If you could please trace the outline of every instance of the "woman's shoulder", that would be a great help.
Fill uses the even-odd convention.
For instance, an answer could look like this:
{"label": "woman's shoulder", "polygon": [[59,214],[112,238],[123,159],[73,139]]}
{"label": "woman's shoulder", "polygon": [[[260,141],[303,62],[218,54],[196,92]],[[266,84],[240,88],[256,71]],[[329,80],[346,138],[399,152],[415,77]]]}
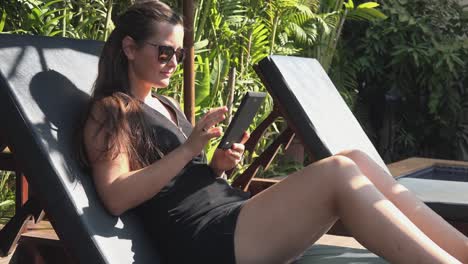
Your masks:
{"label": "woman's shoulder", "polygon": [[114,106],[114,107],[123,105],[124,106],[130,103],[139,100],[137,100],[126,94],[121,92],[115,92],[109,95],[98,96],[94,98],[92,103],[93,105],[102,106],[110,106],[108,107]]}
{"label": "woman's shoulder", "polygon": [[117,116],[120,114],[135,110],[139,106],[140,102],[125,93],[119,92],[112,93],[114,94],[93,98],[90,107],[90,114],[96,114],[100,116]]}

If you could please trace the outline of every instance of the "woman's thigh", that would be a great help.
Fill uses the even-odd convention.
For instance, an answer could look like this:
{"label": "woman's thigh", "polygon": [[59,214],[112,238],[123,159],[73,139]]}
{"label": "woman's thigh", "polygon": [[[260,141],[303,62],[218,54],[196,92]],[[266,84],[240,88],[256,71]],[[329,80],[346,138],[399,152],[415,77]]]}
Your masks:
{"label": "woman's thigh", "polygon": [[237,263],[284,263],[299,255],[325,233],[337,221],[336,194],[336,181],[339,177],[346,176],[341,173],[358,169],[351,160],[345,157],[335,156],[312,164],[302,170],[292,174],[282,181],[250,199],[243,207],[238,218],[235,236],[235,246]]}

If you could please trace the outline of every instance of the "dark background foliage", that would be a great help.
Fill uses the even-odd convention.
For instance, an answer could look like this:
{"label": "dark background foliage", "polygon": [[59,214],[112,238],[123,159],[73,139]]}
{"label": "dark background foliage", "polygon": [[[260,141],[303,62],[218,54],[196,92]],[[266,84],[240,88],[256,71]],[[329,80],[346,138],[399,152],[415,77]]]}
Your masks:
{"label": "dark background foliage", "polygon": [[345,29],[341,44],[340,55],[335,57],[334,70],[332,74],[343,91],[356,91],[353,108],[369,136],[387,162],[397,161],[412,156],[418,156],[449,159],[468,160],[468,30],[467,17],[457,0],[388,0],[382,3],[382,11],[390,18],[372,23],[370,27],[351,22]]}

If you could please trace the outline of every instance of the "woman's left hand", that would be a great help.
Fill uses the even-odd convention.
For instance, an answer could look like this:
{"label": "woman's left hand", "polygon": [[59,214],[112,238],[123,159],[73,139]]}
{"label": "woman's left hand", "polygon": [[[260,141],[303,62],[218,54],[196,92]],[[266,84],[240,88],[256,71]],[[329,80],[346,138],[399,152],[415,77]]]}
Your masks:
{"label": "woman's left hand", "polygon": [[249,134],[245,131],[243,137],[240,143],[233,143],[232,147],[226,150],[220,149],[216,149],[214,153],[211,161],[210,166],[215,172],[219,177],[227,170],[234,168],[242,159],[244,153],[245,147],[245,143],[249,138]]}

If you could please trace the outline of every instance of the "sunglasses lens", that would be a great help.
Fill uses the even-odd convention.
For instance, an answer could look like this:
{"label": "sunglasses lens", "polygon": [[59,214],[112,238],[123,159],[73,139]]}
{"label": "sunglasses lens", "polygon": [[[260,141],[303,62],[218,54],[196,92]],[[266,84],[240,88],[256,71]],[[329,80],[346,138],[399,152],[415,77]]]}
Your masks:
{"label": "sunglasses lens", "polygon": [[174,48],[169,46],[159,46],[159,55],[158,60],[162,63],[167,63],[171,60],[174,55],[176,56],[177,63],[181,63],[183,61],[185,53],[183,49],[174,50]]}
{"label": "sunglasses lens", "polygon": [[163,63],[165,63],[169,62],[172,58],[175,52],[175,51],[172,47],[164,46],[159,46],[159,55],[158,60]]}
{"label": "sunglasses lens", "polygon": [[184,49],[180,49],[176,51],[176,58],[178,63],[182,63],[185,57],[185,51]]}

